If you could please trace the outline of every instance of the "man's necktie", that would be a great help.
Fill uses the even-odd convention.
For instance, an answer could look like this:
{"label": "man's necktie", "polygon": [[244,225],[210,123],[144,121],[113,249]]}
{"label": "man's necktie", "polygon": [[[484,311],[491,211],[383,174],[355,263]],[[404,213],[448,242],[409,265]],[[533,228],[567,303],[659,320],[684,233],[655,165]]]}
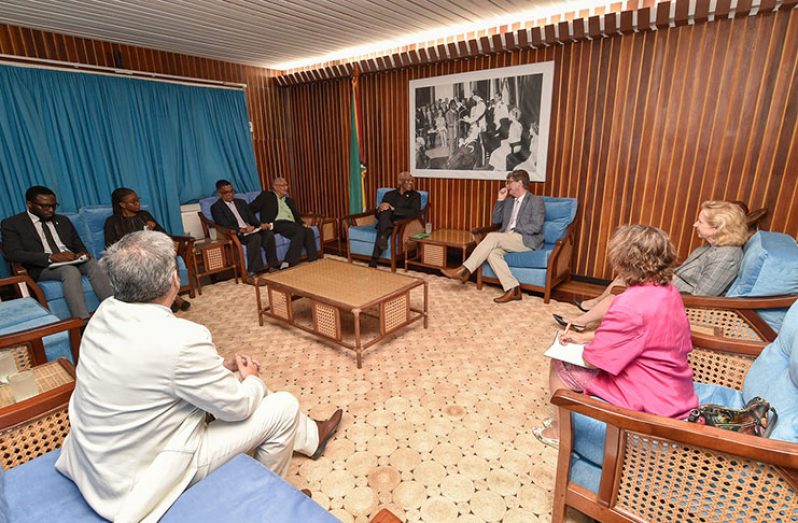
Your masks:
{"label": "man's necktie", "polygon": [[521,201],[520,199],[516,198],[514,201],[514,205],[513,210],[511,215],[512,221],[512,226],[511,231],[514,231],[516,227],[517,223],[517,219],[519,210],[519,205]]}
{"label": "man's necktie", "polygon": [[56,243],[53,236],[50,228],[47,222],[42,221],[41,223],[44,235],[52,254],[56,254],[61,252]]}

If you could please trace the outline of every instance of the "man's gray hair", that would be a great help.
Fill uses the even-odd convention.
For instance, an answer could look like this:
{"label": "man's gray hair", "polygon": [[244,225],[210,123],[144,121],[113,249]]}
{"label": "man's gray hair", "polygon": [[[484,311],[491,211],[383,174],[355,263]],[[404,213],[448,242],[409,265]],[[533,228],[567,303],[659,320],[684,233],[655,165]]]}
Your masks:
{"label": "man's gray hair", "polygon": [[150,303],[166,295],[170,290],[172,283],[172,276],[176,270],[176,253],[173,240],[164,233],[145,230],[128,234],[107,249],[106,253],[100,262],[107,272],[114,291],[114,297],[121,301],[131,303]]}

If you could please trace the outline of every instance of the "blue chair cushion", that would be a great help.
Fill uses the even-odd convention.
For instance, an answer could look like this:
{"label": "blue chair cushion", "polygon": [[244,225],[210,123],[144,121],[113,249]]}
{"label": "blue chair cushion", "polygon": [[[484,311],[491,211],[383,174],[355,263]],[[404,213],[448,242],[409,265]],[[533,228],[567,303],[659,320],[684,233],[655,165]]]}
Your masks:
{"label": "blue chair cushion", "polygon": [[348,232],[350,240],[355,241],[359,241],[371,243],[373,244],[376,240],[377,235],[377,231],[374,224],[354,226],[349,228]]}
{"label": "blue chair cushion", "polygon": [[[309,498],[251,458],[245,455],[238,455],[184,492],[160,521],[167,523],[195,521],[212,522],[261,522],[284,523],[297,521],[310,522],[333,522],[337,520]],[[93,511],[82,497],[76,485],[72,481],[58,473],[54,466],[61,450],[56,450],[5,473],[7,510],[1,511],[14,523],[36,522],[57,520],[63,522],[102,522],[107,521]]]}
{"label": "blue chair cushion", "polygon": [[[744,297],[798,294],[798,246],[793,238],[787,234],[765,231],[759,231],[749,239],[744,248],[744,254],[737,277],[726,294],[727,297]],[[787,309],[760,310],[758,314],[778,333],[780,329]]]}
{"label": "blue chair cushion", "polygon": [[[219,200],[219,197],[215,195],[207,198],[200,199],[199,202],[201,212],[207,219],[212,220],[211,206]],[[260,193],[260,191],[249,191],[251,192],[240,193],[236,193],[235,197],[243,200],[247,203],[251,203]]]}
{"label": "blue chair cushion", "polygon": [[16,329],[16,325],[25,321],[41,318],[50,315],[50,312],[32,297],[25,297],[21,298],[0,302],[0,330],[5,329],[10,327]]}
{"label": "blue chair cushion", "polygon": [[[45,352],[48,362],[63,357],[74,363],[72,359],[69,338],[67,332],[61,332],[43,337]],[[0,328],[0,335],[10,334],[33,328],[51,324],[61,320],[56,315],[47,313],[47,315],[26,319],[20,319],[17,323]]]}
{"label": "blue chair cushion", "polygon": [[529,268],[537,268],[546,269],[549,257],[554,248],[554,244],[545,243],[542,249],[518,253],[506,253],[505,260],[510,267]]}
{"label": "blue chair cushion", "polygon": [[770,438],[793,442],[798,442],[798,301],[788,311],[784,320],[784,324],[776,340],[767,346],[753,363],[746,377],[742,392],[743,400],[748,401],[752,398],[758,396],[768,401],[778,414],[778,419]]}
{"label": "blue chair cushion", "polygon": [[[258,462],[245,455],[239,455],[187,490],[162,518],[161,523],[194,521],[213,522],[263,522],[278,523],[301,522],[316,523],[337,522],[337,519],[312,500]],[[220,500],[228,501],[223,504]]]}
{"label": "blue chair cushion", "polygon": [[565,198],[544,196],[545,217],[543,226],[544,240],[546,244],[553,244],[564,236],[568,226],[572,223],[575,218],[577,209],[577,199],[573,198]]}

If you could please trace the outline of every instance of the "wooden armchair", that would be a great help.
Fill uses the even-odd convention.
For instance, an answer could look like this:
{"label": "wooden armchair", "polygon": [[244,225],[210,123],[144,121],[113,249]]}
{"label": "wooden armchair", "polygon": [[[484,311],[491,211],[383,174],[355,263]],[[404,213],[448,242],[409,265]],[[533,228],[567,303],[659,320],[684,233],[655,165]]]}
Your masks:
{"label": "wooden armchair", "polygon": [[[558,390],[551,401],[559,410],[561,436],[554,494],[552,522],[563,522],[566,507],[571,507],[599,521],[626,522],[793,521],[798,511],[798,444],[752,436],[620,408],[572,391]],[[740,391],[748,369],[765,344],[707,337],[693,335],[694,349],[690,356],[695,381],[722,385]],[[574,458],[574,430],[571,413],[579,413],[607,424],[604,454],[597,493],[577,484],[571,475]]]}
{"label": "wooden armchair", "polygon": [[763,297],[716,297],[685,295],[682,296],[691,325],[721,329],[723,336],[745,340],[762,341],[773,341],[778,333],[761,317],[757,311],[788,308],[798,299],[798,295]]}
{"label": "wooden armchair", "polygon": [[[370,260],[376,239],[376,230],[374,226],[376,219],[376,208],[362,212],[345,216],[341,220],[340,231],[346,232],[347,256],[350,263],[354,258],[366,260]],[[421,195],[421,211],[418,217],[395,221],[393,233],[389,239],[389,248],[383,251],[380,260],[390,262],[392,272],[396,271],[397,261],[404,259],[406,249],[416,249],[415,242],[409,241],[410,237],[416,234],[423,233],[429,212],[430,204],[427,191],[418,191]],[[381,202],[384,194],[393,189],[389,188],[378,188],[375,202]]]}
{"label": "wooden armchair", "polygon": [[[61,333],[66,333],[67,338],[63,340],[51,339],[52,346],[63,347],[59,354],[66,354],[66,342],[74,362],[78,360],[80,341],[85,320],[74,318],[62,320],[49,312],[45,296],[39,287],[26,275],[18,275],[0,279],[0,287],[10,287],[17,299],[3,302],[3,314],[13,319],[13,324],[1,327],[6,333],[0,335],[0,352],[10,351],[14,353],[15,361],[18,369],[23,370],[46,363],[48,359],[43,338]],[[39,305],[29,306],[23,302],[34,299]],[[21,330],[13,331],[14,325],[29,326]]]}
{"label": "wooden armchair", "polygon": [[[520,283],[522,289],[542,293],[545,304],[549,302],[554,288],[571,277],[571,264],[575,240],[574,221],[577,203],[575,199],[567,198],[543,197],[546,208],[546,216],[543,226],[543,230],[546,242],[541,250],[506,254],[505,259],[512,273]],[[486,261],[477,271],[477,288],[481,289],[484,282],[499,283]],[[479,244],[489,232],[500,230],[499,224],[473,229],[471,231]]]}

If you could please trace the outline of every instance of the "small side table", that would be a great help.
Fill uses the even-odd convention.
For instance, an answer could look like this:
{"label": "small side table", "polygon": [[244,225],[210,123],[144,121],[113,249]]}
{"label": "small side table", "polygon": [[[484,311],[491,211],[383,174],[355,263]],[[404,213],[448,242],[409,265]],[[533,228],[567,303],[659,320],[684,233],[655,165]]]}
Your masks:
{"label": "small side table", "polygon": [[413,265],[431,268],[445,268],[447,261],[447,248],[459,249],[462,253],[463,261],[467,258],[468,252],[477,245],[470,231],[450,229],[440,229],[432,232],[425,238],[409,238],[408,241],[416,242],[420,245],[411,259],[408,255],[409,250],[405,248],[405,271],[409,265]]}
{"label": "small side table", "polygon": [[232,251],[232,241],[224,239],[194,241],[194,255],[196,267],[195,278],[197,291],[201,296],[202,292],[200,278],[205,276],[229,270],[233,271],[236,283],[239,281],[239,275]]}

